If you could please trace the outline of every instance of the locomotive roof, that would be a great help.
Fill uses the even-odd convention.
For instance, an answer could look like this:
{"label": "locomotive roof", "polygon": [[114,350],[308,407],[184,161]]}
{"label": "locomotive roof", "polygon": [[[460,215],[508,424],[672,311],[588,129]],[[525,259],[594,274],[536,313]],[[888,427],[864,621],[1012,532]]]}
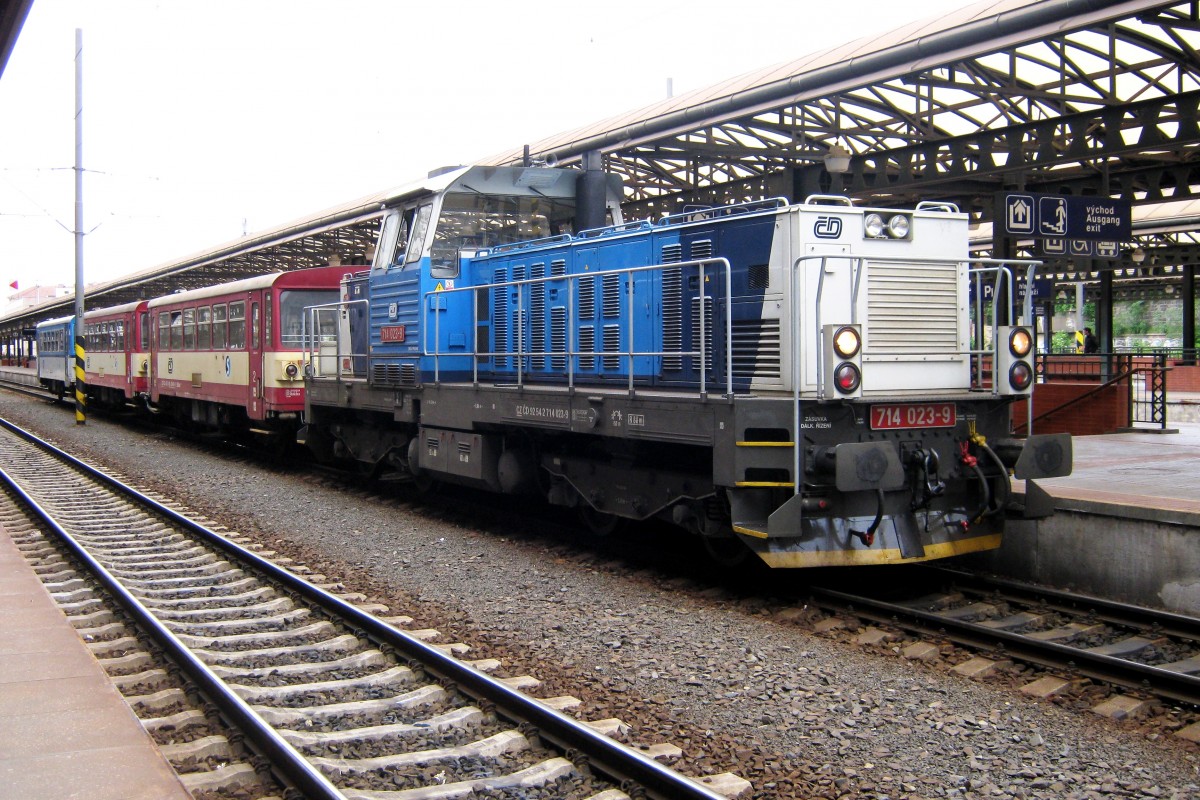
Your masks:
{"label": "locomotive roof", "polygon": [[153,308],[205,299],[278,286],[282,288],[325,288],[336,289],[341,279],[351,268],[336,266],[271,273],[193,290],[185,291],[152,299],[148,303],[148,308]]}

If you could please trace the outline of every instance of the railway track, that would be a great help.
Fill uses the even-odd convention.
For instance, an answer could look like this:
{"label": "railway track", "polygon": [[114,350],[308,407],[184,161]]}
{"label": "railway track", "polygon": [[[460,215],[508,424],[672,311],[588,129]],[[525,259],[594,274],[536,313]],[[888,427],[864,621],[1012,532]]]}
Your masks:
{"label": "railway track", "polygon": [[[98,655],[115,659],[116,682],[136,693],[151,731],[185,732],[162,749],[185,764],[185,782],[200,794],[238,789],[263,798],[276,792],[270,782],[246,791],[254,776],[270,773],[291,796],[312,798],[429,799],[471,796],[611,800],[630,797],[718,799],[749,787],[729,774],[694,781],[604,734],[605,723],[582,723],[561,712],[573,699],[535,700],[521,691],[533,678],[493,678],[484,671],[499,665],[458,660],[453,645],[432,645],[398,628],[406,619],[385,620],[354,604],[365,599],[336,594],[316,584],[324,578],[294,574],[2,421],[0,461],[10,497],[27,510],[3,512],[6,528],[20,513],[31,514],[90,576],[77,578],[63,557],[54,554],[49,535],[27,530],[18,540]],[[94,579],[122,610],[108,612],[87,582]],[[160,678],[185,673],[187,688],[162,688]],[[238,779],[232,782],[206,775],[205,764]],[[141,652],[138,638],[149,638],[161,656]]]}
{"label": "railway track", "polygon": [[[915,596],[908,592],[865,592],[812,586],[813,602],[830,612],[850,615],[878,624],[941,638],[988,655],[981,655],[971,667],[959,670],[965,674],[982,674],[996,662],[1017,659],[1069,677],[1062,682],[1082,677],[1126,688],[1142,694],[1200,707],[1200,620],[1183,615],[941,568],[925,568],[916,575],[908,573],[910,585],[947,587]],[[880,636],[882,629],[874,629],[870,635]]]}

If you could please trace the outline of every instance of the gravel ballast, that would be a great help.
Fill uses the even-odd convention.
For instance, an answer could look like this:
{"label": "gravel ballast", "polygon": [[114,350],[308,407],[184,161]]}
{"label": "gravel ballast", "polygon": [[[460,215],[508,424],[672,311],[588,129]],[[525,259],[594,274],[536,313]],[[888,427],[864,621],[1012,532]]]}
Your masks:
{"label": "gravel ballast", "polygon": [[66,407],[0,391],[0,415],[29,428],[87,460],[115,471],[312,568],[415,619],[413,627],[437,627],[448,640],[472,645],[468,658],[500,658],[506,674],[531,674],[544,682],[537,696],[571,694],[585,701],[577,715],[589,719],[617,717],[635,724],[627,739],[636,745],[668,741],[685,750],[678,767],[692,775],[731,771],[751,780],[755,798],[1200,798],[1200,747],[1152,729],[1025,697],[1005,683],[974,682],[939,669],[820,636],[765,603],[700,579],[622,558],[617,549],[582,549],[577,542],[521,533],[521,521],[506,511],[464,514],[448,494],[423,502],[381,499],[377,490],[348,491],[302,470],[271,467],[93,416],[81,427]]}

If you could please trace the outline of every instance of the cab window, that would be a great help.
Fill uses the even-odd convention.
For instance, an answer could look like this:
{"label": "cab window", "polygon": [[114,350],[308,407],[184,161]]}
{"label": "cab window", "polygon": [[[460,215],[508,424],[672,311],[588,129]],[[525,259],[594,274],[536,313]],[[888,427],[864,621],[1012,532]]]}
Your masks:
{"label": "cab window", "polygon": [[424,204],[416,212],[412,223],[412,227],[404,263],[412,263],[420,258],[424,247],[424,243],[432,212],[432,204]]}
{"label": "cab window", "polygon": [[158,319],[158,345],[161,350],[170,350],[170,312],[159,312]]}

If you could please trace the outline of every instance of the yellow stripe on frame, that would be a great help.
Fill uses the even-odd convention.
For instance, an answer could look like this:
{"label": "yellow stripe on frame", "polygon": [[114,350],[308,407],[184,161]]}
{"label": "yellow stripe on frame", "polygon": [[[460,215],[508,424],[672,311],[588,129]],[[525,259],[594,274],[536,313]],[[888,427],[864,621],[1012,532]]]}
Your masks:
{"label": "yellow stripe on frame", "polygon": [[788,447],[790,448],[795,446],[794,442],[755,441],[737,441],[734,445],[741,447]]}
{"label": "yellow stripe on frame", "polygon": [[861,566],[900,563],[912,563],[995,549],[1001,545],[1002,535],[998,533],[951,542],[938,543],[926,547],[924,556],[916,558],[902,558],[899,548],[872,550],[847,550],[756,552],[763,561],[773,568],[805,568],[839,566]]}
{"label": "yellow stripe on frame", "polygon": [[734,524],[732,527],[735,532],[744,535],[760,539],[768,539],[768,533],[766,532],[749,529]]}

